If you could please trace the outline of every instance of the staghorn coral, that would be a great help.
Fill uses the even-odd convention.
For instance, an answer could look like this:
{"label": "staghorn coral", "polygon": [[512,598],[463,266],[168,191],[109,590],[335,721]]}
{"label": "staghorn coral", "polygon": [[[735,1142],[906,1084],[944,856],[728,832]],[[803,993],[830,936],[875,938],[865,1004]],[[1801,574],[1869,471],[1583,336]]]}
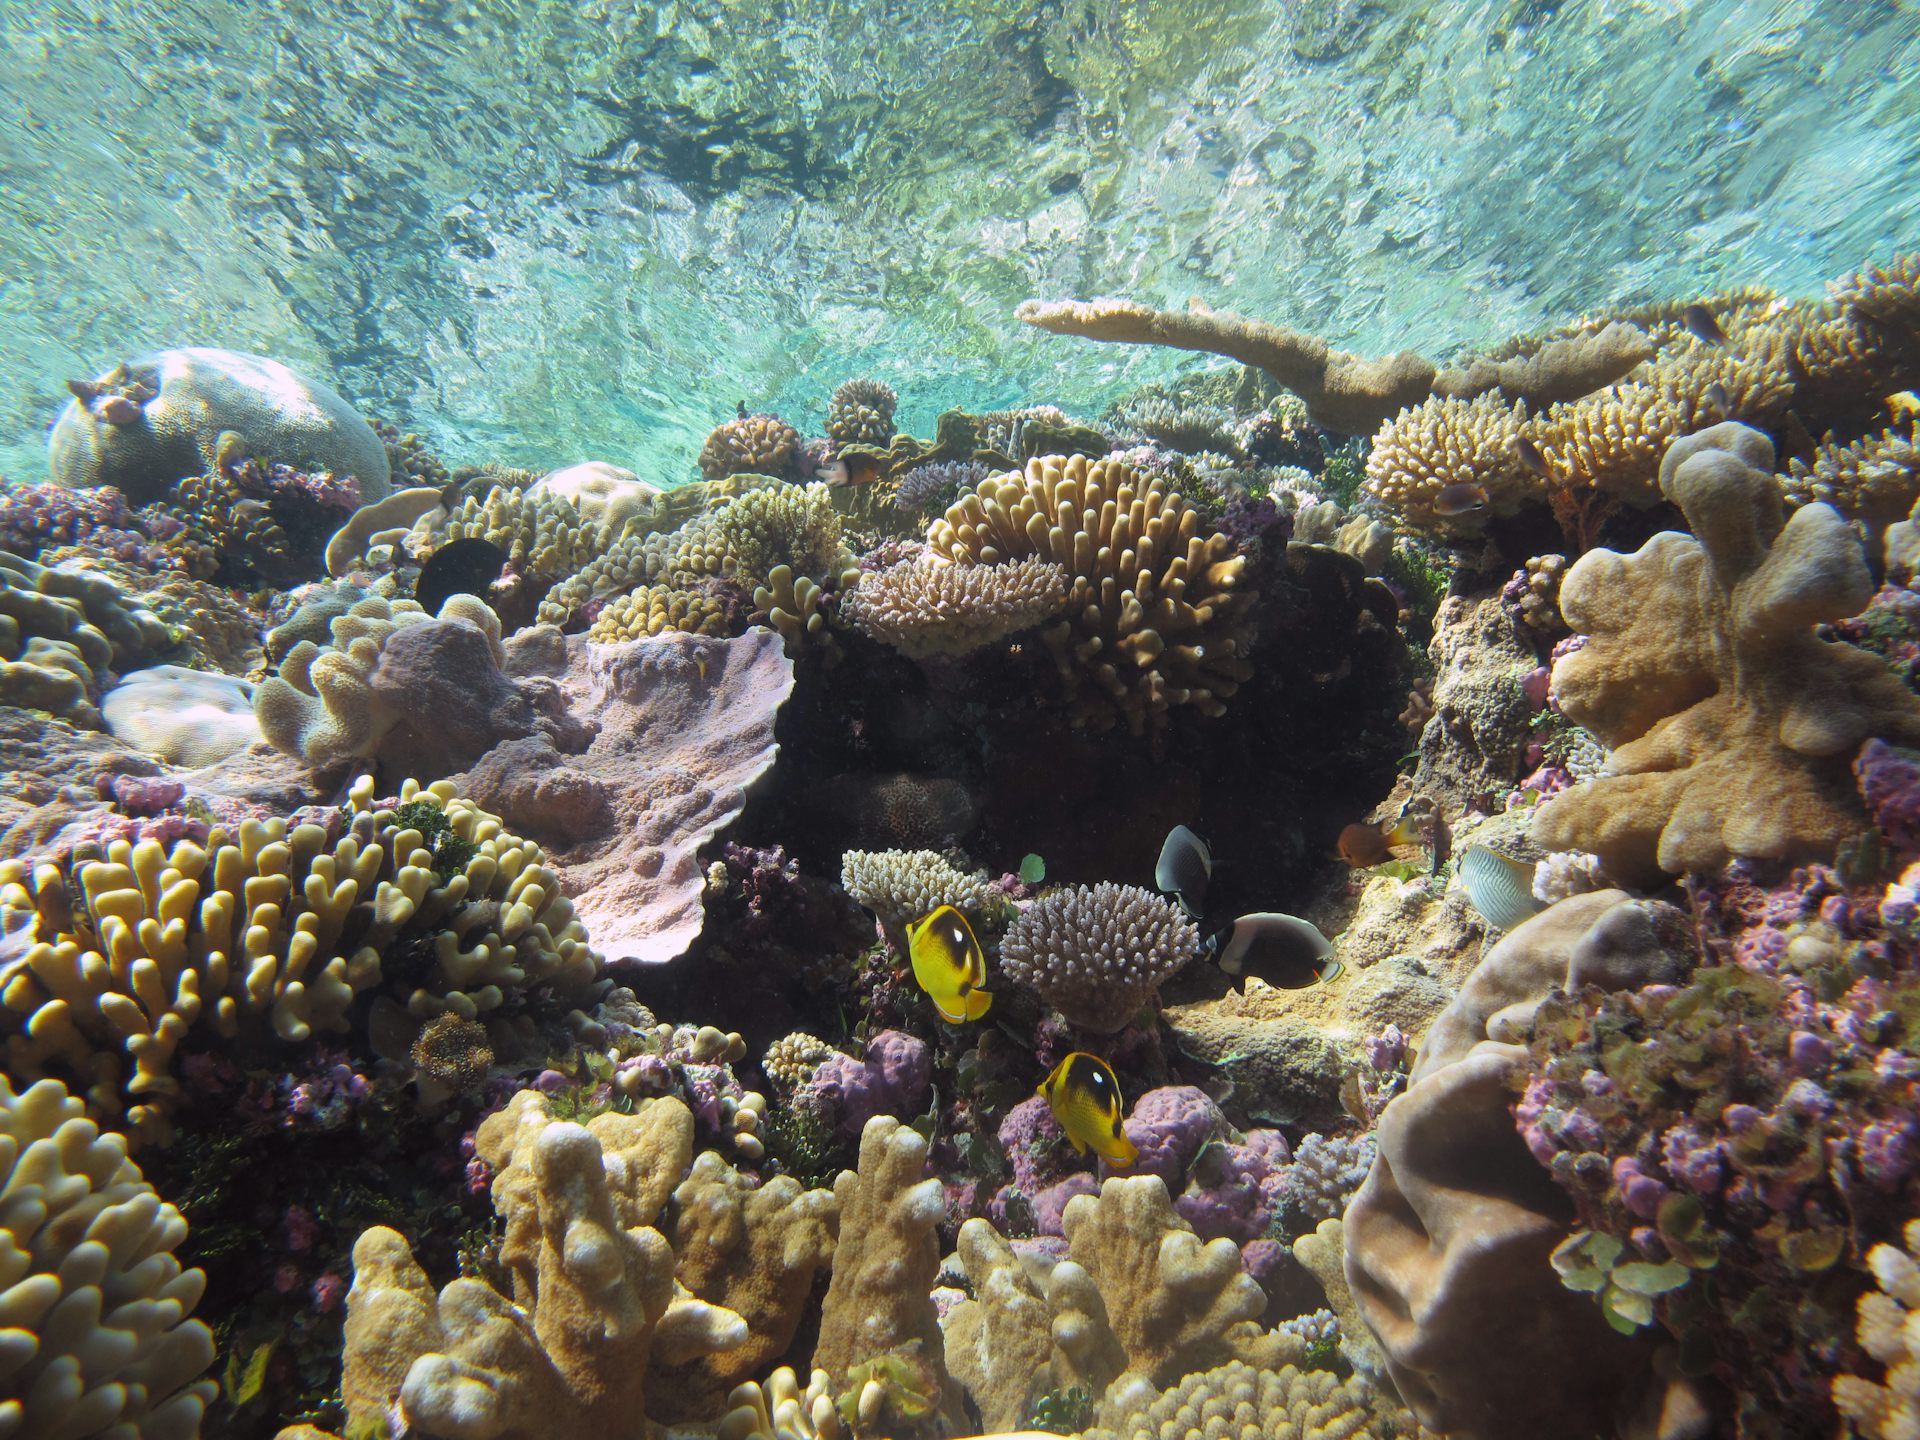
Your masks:
{"label": "staghorn coral", "polygon": [[536,986],[581,999],[597,977],[599,964],[539,848],[514,836],[443,783],[424,791],[407,782],[398,809],[374,806],[369,781],[356,788],[350,825],[336,841],[319,825],[254,820],[212,830],[205,844],[114,841],[97,860],[74,856],[60,863],[0,862],[0,917],[26,927],[16,952],[0,963],[0,1021],[10,1074],[70,1076],[94,1114],[124,1123],[138,1139],[165,1141],[182,1085],[172,1069],[175,1052],[197,1025],[225,1037],[273,1035],[289,1043],[348,1028],[355,999],[385,982],[382,957],[407,955],[390,986],[417,1022],[451,1010],[469,1020],[498,1011]]}
{"label": "staghorn coral", "polygon": [[1789,507],[1824,502],[1851,519],[1862,521],[1874,533],[1907,518],[1920,498],[1920,449],[1916,449],[1912,434],[1889,429],[1845,445],[1829,442],[1818,447],[1810,464],[1796,457],[1789,462],[1789,472],[1780,482]]}
{"label": "staghorn coral", "polygon": [[1805,506],[1783,522],[1770,441],[1749,427],[1728,423],[1676,442],[1661,465],[1661,487],[1686,513],[1698,538],[1664,531],[1631,556],[1595,550],[1568,570],[1560,592],[1566,623],[1591,639],[1555,664],[1552,692],[1566,715],[1615,747],[1606,773],[1547,801],[1535,821],[1533,836],[1546,850],[1596,853],[1607,872],[1624,880],[1715,869],[1735,855],[1782,859],[1821,858],[1863,825],[1847,766],[1865,738],[1920,739],[1920,704],[1874,655],[1819,639],[1813,626],[1861,611],[1874,592],[1858,540],[1833,509]]}
{"label": "staghorn coral", "polygon": [[1015,563],[989,566],[933,564],[908,561],[865,576],[843,605],[841,614],[853,626],[915,659],[965,654],[1042,622],[1066,603],[1066,573],[1060,565],[1031,556]]}
{"label": "staghorn coral", "polygon": [[[1490,395],[1470,399],[1436,398],[1401,412],[1381,427],[1366,461],[1366,491],[1410,525],[1443,533],[1480,526],[1487,516],[1512,515],[1540,494],[1539,478],[1519,460],[1517,446],[1529,423],[1523,403],[1506,404]],[[1453,485],[1476,485],[1485,495],[1485,509],[1449,516],[1433,508],[1444,490]]]}
{"label": "staghorn coral", "polygon": [[1183,1440],[1194,1435],[1235,1440],[1344,1440],[1369,1434],[1374,1419],[1369,1388],[1325,1370],[1302,1371],[1292,1365],[1266,1370],[1235,1360],[1214,1369],[1188,1374],[1162,1393],[1149,1395],[1133,1390],[1111,1397],[1101,1412],[1100,1422],[1083,1433],[1083,1440]]}
{"label": "staghorn coral", "polygon": [[978,916],[992,897],[991,883],[983,873],[968,874],[955,867],[940,854],[931,850],[846,851],[842,858],[841,883],[849,896],[895,931],[944,904]]}
{"label": "staghorn coral", "polygon": [[1920,1218],[1907,1223],[1903,1246],[1882,1242],[1869,1252],[1866,1260],[1878,1283],[1878,1289],[1862,1295],[1858,1303],[1857,1340],[1862,1351],[1885,1367],[1885,1383],[1879,1383],[1847,1373],[1834,1378],[1830,1387],[1835,1408],[1868,1440],[1904,1440],[1920,1432],[1920,1333],[1913,1328],[1911,1316],[1920,1308]]}
{"label": "staghorn coral", "polygon": [[642,585],[608,603],[587,631],[589,638],[599,643],[614,643],[675,631],[721,637],[732,632],[732,611],[725,599],[709,590],[685,591],[662,586]]}
{"label": "staghorn coral", "polygon": [[1251,674],[1243,622],[1255,595],[1241,587],[1246,563],[1223,534],[1202,534],[1199,513],[1158,477],[1146,478],[1125,464],[1076,456],[1035,458],[1019,471],[988,477],[931,525],[927,540],[934,551],[957,564],[996,564],[1033,557],[1059,562],[1071,576],[1066,617],[1041,630],[1077,724],[1102,729],[1122,721],[1134,735],[1164,730],[1171,709],[1189,704],[1210,717],[1224,713],[1225,702]]}
{"label": "staghorn coral", "polygon": [[1406,351],[1378,361],[1331,349],[1322,341],[1285,327],[1209,309],[1196,300],[1187,313],[1159,311],[1135,302],[1104,298],[1090,302],[1022,302],[1014,312],[1019,320],[1047,331],[1109,342],[1161,345],[1222,355],[1262,370],[1303,401],[1312,420],[1330,429],[1349,434],[1367,432],[1397,411],[1428,396],[1436,373],[1432,364]]}
{"label": "staghorn coral", "polygon": [[[840,1233],[829,1286],[822,1307],[813,1364],[842,1384],[859,1365],[913,1345],[934,1365],[942,1352],[937,1314],[929,1294],[939,1267],[938,1225],[946,1210],[941,1181],[927,1175],[928,1145],[923,1138],[890,1116],[875,1116],[862,1129],[857,1170],[842,1172],[833,1186],[840,1213]],[[941,1373],[940,1411],[956,1430],[965,1411],[958,1387]]]}
{"label": "staghorn coral", "polygon": [[792,427],[771,414],[744,415],[717,426],[706,438],[699,456],[699,467],[705,480],[712,481],[740,474],[754,474],[785,478],[795,474],[802,447],[801,436]]}
{"label": "staghorn coral", "polygon": [[6,1340],[6,1383],[0,1390],[0,1436],[73,1440],[195,1440],[216,1385],[197,1379],[215,1358],[213,1336],[202,1322],[187,1319],[206,1287],[201,1270],[183,1270],[172,1253],[186,1237],[188,1225],[174,1206],[163,1202],[129,1159],[123,1137],[100,1134],[82,1104],[53,1079],[14,1090],[14,1079],[0,1073],[0,1316]]}
{"label": "staghorn coral", "polygon": [[894,414],[898,398],[893,388],[883,382],[867,379],[854,379],[846,382],[836,388],[830,399],[827,415],[827,435],[837,444],[863,444],[885,447],[894,435]]}
{"label": "staghorn coral", "polygon": [[1195,924],[1164,898],[1138,887],[1102,882],[1094,886],[1058,889],[1025,908],[1009,929],[1000,947],[1000,966],[1014,982],[1026,986],[1075,1025],[1099,1033],[1116,1033],[1156,999],[1158,985],[1189,962],[1197,952],[1199,937]]}

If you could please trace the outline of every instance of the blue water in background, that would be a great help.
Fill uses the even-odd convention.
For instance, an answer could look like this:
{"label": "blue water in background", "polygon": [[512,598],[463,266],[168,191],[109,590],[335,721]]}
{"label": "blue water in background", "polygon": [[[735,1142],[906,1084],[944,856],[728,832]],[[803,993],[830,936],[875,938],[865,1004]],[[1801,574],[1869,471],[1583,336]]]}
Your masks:
{"label": "blue water in background", "polygon": [[367,410],[424,432],[451,463],[613,460],[663,484],[688,479],[701,436],[743,400],[816,430],[832,385],[868,373],[900,389],[902,424],[925,435],[939,410],[1047,400],[1090,412],[1131,385],[1206,361],[1040,336],[1010,318],[1019,299],[1109,293],[1175,305],[1189,297],[1312,330],[1347,348],[1445,354],[1623,302],[1756,283],[1794,294],[1920,241],[1920,8],[1910,2],[1535,0],[1432,4],[1265,0],[1248,3],[697,3],[261,0],[0,4],[0,474],[44,478],[43,437],[71,375],[93,374],[146,347],[206,343],[265,352],[314,370]]}

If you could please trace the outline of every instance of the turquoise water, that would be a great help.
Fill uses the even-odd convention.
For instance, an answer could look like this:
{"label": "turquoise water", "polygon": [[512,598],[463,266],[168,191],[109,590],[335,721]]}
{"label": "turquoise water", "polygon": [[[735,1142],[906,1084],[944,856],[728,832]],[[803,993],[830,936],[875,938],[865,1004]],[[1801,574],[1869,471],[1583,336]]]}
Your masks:
{"label": "turquoise water", "polygon": [[1194,359],[1045,338],[1012,321],[1019,299],[1111,293],[1172,305],[1190,296],[1309,329],[1346,348],[1448,352],[1622,302],[1752,282],[1800,295],[1919,234],[1920,87],[1893,83],[1920,70],[1920,6],[1880,3],[1364,3],[1306,0],[1238,4],[462,3],[60,3],[0,5],[0,473],[37,480],[63,381],[149,347],[194,343],[258,350],[326,374],[356,403],[422,431],[455,462],[492,458],[532,466],[607,458],[667,484],[687,477],[703,433],[744,399],[816,425],[832,385],[863,372],[899,388],[903,426],[922,434],[949,404],[980,410],[1032,397],[1087,409]]}

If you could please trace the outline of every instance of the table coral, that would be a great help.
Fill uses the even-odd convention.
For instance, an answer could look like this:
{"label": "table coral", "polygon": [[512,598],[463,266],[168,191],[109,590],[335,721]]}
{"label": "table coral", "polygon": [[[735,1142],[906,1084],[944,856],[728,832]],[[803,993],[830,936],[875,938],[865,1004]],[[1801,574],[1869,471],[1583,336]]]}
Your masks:
{"label": "table coral", "polygon": [[1770,441],[1749,427],[1725,423],[1675,443],[1661,466],[1661,488],[1687,515],[1698,538],[1664,531],[1631,556],[1594,550],[1568,569],[1560,603],[1569,625],[1590,639],[1554,665],[1553,695],[1566,715],[1615,747],[1606,774],[1547,801],[1535,821],[1533,836],[1545,849],[1597,853],[1609,873],[1624,880],[1715,869],[1735,855],[1779,859],[1823,858],[1864,824],[1846,767],[1867,737],[1920,740],[1920,704],[1876,656],[1819,638],[1814,626],[1864,609],[1874,590],[1857,537],[1831,508],[1810,504],[1783,521]]}
{"label": "table coral", "polygon": [[173,1253],[186,1237],[188,1225],[174,1206],[163,1202],[128,1158],[123,1137],[100,1134],[80,1101],[51,1079],[15,1090],[13,1077],[0,1075],[0,1327],[5,1336],[6,1384],[0,1391],[0,1436],[59,1436],[66,1440],[195,1440],[217,1386],[199,1378],[215,1358],[213,1336],[204,1323],[188,1319],[206,1285],[201,1270],[183,1270]]}
{"label": "table coral", "polygon": [[[193,347],[165,350],[133,360],[92,381],[69,382],[75,396],[57,420],[48,440],[53,481],[74,488],[114,484],[136,505],[160,498],[173,481],[213,469],[222,457],[224,435],[237,436],[245,454],[270,462],[357,477],[364,499],[376,502],[388,492],[390,469],[386,448],[374,430],[330,387],[275,360],[225,349]],[[133,408],[108,404],[114,395],[133,399]]]}
{"label": "table coral", "polygon": [[864,576],[842,606],[841,614],[853,626],[915,659],[968,653],[1042,622],[1066,604],[1066,573],[1062,566],[1033,556],[1018,562],[1000,565],[944,565],[910,561]]}
{"label": "table coral", "polygon": [[1104,1034],[1118,1033],[1145,1007],[1156,1002],[1158,985],[1186,965],[1198,951],[1198,929],[1188,917],[1161,897],[1138,887],[1102,882],[1092,887],[1067,887],[1052,892],[1021,911],[1001,943],[999,967],[1015,983],[1032,989],[1044,1003],[1058,1009],[1073,1025]]}
{"label": "table coral", "polygon": [[321,826],[276,820],[214,828],[205,844],[115,841],[100,859],[71,858],[59,863],[0,862],[0,914],[25,917],[32,926],[20,951],[0,965],[0,1020],[11,1074],[31,1078],[55,1072],[81,1085],[93,1114],[120,1120],[140,1139],[165,1141],[181,1083],[173,1072],[174,1053],[196,1025],[209,1025],[222,1036],[270,1034],[297,1044],[316,1032],[346,1030],[355,998],[383,983],[383,956],[418,945],[433,957],[430,968],[390,977],[398,997],[421,1022],[450,1009],[468,1018],[490,1014],[532,986],[581,997],[598,975],[598,963],[539,848],[517,838],[444,784],[422,791],[408,782],[398,809],[374,807],[368,786],[337,841]]}
{"label": "table coral", "polygon": [[1204,531],[1199,512],[1157,476],[1149,478],[1121,463],[1075,456],[1035,458],[1022,470],[990,476],[956,502],[927,532],[932,550],[957,564],[997,564],[1034,557],[1063,565],[1070,578],[1066,616],[1041,630],[1075,723],[1101,729],[1123,722],[1132,734],[1163,731],[1173,709],[1187,705],[1214,717],[1251,673],[1245,615],[1257,597],[1242,585],[1247,562],[1224,535]]}

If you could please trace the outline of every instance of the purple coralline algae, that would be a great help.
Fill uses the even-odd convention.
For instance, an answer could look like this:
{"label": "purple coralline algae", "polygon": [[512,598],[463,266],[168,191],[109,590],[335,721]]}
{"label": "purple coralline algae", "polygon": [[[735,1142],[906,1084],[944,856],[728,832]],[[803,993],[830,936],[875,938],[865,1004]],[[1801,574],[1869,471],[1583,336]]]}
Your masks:
{"label": "purple coralline algae", "polygon": [[1127,1173],[1157,1175],[1175,1195],[1183,1188],[1184,1178],[1205,1144],[1224,1130],[1225,1121],[1218,1107],[1204,1091],[1192,1086],[1165,1086],[1141,1094],[1124,1124],[1125,1135],[1139,1152],[1137,1160]]}
{"label": "purple coralline algae", "polygon": [[1879,738],[1869,739],[1862,747],[1855,763],[1855,774],[1870,815],[1888,841],[1901,853],[1920,852],[1920,752],[1888,744]]}
{"label": "purple coralline algae", "polygon": [[1036,1094],[1011,1109],[998,1127],[997,1139],[1011,1166],[1014,1186],[1029,1196],[1062,1178],[1072,1166],[1073,1154],[1047,1100]]}
{"label": "purple coralline algae", "polygon": [[1243,1144],[1219,1142],[1206,1145],[1196,1158],[1186,1190],[1175,1198],[1175,1209],[1205,1241],[1224,1237],[1243,1245],[1263,1236],[1274,1217],[1279,1195],[1269,1157],[1274,1151]]}
{"label": "purple coralline algae", "polygon": [[796,1104],[831,1118],[840,1134],[857,1137],[869,1119],[882,1114],[906,1117],[923,1111],[932,1077],[933,1055],[926,1042],[902,1031],[888,1029],[876,1033],[866,1043],[863,1059],[838,1054],[823,1062],[796,1097]]}

